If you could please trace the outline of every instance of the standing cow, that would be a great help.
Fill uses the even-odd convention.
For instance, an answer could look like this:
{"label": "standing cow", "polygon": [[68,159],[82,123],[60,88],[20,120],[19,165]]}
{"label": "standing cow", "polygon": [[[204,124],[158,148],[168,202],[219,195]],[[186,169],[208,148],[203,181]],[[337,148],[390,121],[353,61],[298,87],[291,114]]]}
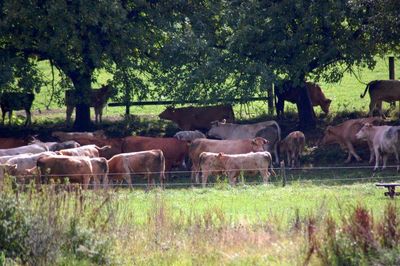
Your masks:
{"label": "standing cow", "polygon": [[129,187],[132,187],[131,175],[139,175],[143,176],[147,179],[148,183],[148,188],[155,183],[154,177],[159,177],[160,184],[163,185],[165,178],[165,159],[162,150],[157,149],[151,150],[138,152],[122,153],[114,156],[108,161],[110,177],[110,180],[118,180],[116,181],[124,180],[128,183]]}
{"label": "standing cow", "polygon": [[269,141],[264,147],[264,150],[274,153],[276,163],[279,164],[278,144],[281,139],[281,131],[280,127],[277,122],[273,121],[269,121],[261,122],[253,124],[238,124],[229,123],[223,122],[216,122],[212,123],[212,127],[207,134],[208,136],[220,139],[249,139],[257,137],[261,137]]}
{"label": "standing cow", "polygon": [[264,151],[264,145],[268,143],[267,140],[260,137],[257,137],[253,139],[227,140],[219,140],[201,139],[197,139],[193,141],[189,148],[189,157],[192,163],[192,169],[191,178],[193,182],[199,183],[200,157],[201,152],[227,153],[225,154],[237,154],[253,152]]}
{"label": "standing cow", "polygon": [[2,122],[4,125],[5,116],[8,111],[8,115],[9,119],[9,124],[11,124],[12,110],[25,110],[26,115],[25,126],[32,124],[31,117],[31,113],[30,109],[31,109],[34,98],[35,97],[33,93],[13,92],[3,92],[0,97],[0,107],[2,111]]}
{"label": "standing cow", "polygon": [[293,168],[297,166],[299,166],[300,162],[299,161],[300,155],[303,153],[305,145],[305,136],[303,132],[299,131],[295,131],[290,133],[279,143],[280,152],[286,154],[287,159],[287,163],[288,167],[289,165]]}
{"label": "standing cow", "polygon": [[[299,100],[300,93],[298,89],[294,87],[292,81],[287,80],[282,83],[282,86],[276,87],[275,92],[275,102],[277,115],[279,116],[283,115],[284,111],[284,102],[288,101],[296,104]],[[310,82],[305,82],[306,87],[311,100],[312,106],[320,106],[324,113],[328,114],[331,102],[331,99],[326,98],[321,88],[318,84]]]}
{"label": "standing cow", "polygon": [[224,119],[229,122],[234,122],[234,113],[231,105],[227,105],[211,106],[197,107],[189,106],[191,107],[177,108],[169,107],[158,115],[162,119],[171,120],[177,124],[181,130],[197,130],[195,129],[204,130],[209,130],[212,121],[222,120]]}
{"label": "standing cow", "polygon": [[[94,107],[95,113],[95,123],[102,122],[102,115],[103,109],[107,103],[108,99],[116,92],[110,85],[104,85],[99,89],[92,89],[90,92],[90,99],[89,106]],[[77,97],[83,97],[76,94],[75,90],[66,90],[65,95],[65,103],[67,107],[66,112],[66,120],[69,125],[71,123],[71,119],[72,113],[75,107]]]}
{"label": "standing cow", "polygon": [[359,96],[362,98],[364,97],[369,89],[370,102],[369,107],[369,116],[373,116],[374,111],[376,108],[380,116],[384,117],[382,110],[382,102],[384,101],[389,102],[396,101],[400,100],[400,80],[376,80],[369,82],[366,87],[364,93]]}

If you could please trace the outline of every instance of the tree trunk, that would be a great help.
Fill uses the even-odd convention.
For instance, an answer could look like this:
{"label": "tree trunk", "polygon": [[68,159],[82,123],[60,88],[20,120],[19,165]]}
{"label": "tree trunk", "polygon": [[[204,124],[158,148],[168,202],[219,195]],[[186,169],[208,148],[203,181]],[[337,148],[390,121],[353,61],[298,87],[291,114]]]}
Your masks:
{"label": "tree trunk", "polygon": [[307,88],[304,83],[297,88],[299,91],[299,97],[297,101],[297,105],[299,120],[299,126],[301,130],[305,130],[314,129],[316,128],[316,118],[315,114],[310,98]]}
{"label": "tree trunk", "polygon": [[87,75],[79,75],[79,77],[72,79],[75,89],[76,115],[75,120],[73,125],[73,129],[77,131],[86,131],[91,129],[92,123],[90,117],[90,105],[91,83],[91,74]]}

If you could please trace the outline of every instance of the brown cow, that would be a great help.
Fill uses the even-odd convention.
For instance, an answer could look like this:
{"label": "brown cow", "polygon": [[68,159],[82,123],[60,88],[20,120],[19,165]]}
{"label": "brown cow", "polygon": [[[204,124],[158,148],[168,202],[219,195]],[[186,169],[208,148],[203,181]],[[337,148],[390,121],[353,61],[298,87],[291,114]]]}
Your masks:
{"label": "brown cow", "polygon": [[227,140],[219,140],[201,139],[197,139],[193,141],[189,148],[189,157],[192,163],[192,171],[191,175],[192,181],[199,182],[200,159],[199,157],[202,152],[211,152],[218,153],[222,152],[228,154],[239,154],[253,152],[264,151],[263,145],[267,144],[268,142],[265,138],[257,137],[253,139]]}
{"label": "brown cow", "polygon": [[202,174],[202,184],[205,188],[208,176],[214,173],[224,173],[228,176],[230,184],[232,185],[236,184],[237,178],[242,172],[248,176],[253,176],[260,174],[263,178],[264,183],[267,183],[270,175],[268,170],[271,169],[272,174],[276,175],[272,168],[272,157],[270,153],[266,151],[262,152],[253,152],[242,154],[228,154],[208,152],[202,152],[199,157],[200,165],[200,170]]}
{"label": "brown cow", "polygon": [[299,131],[295,131],[290,133],[281,141],[279,145],[280,151],[282,153],[286,153],[287,161],[287,166],[291,165],[291,167],[299,166],[299,158],[302,153],[303,153],[305,145],[305,136],[303,132]]}
{"label": "brown cow", "polygon": [[125,137],[122,146],[122,153],[143,151],[149,150],[156,149],[161,149],[165,158],[165,167],[166,171],[170,171],[173,167],[177,167],[183,165],[184,160],[188,153],[188,142],[184,141],[173,138],[158,138],[150,137],[134,136]]}
{"label": "brown cow", "polygon": [[[293,103],[297,103],[299,96],[299,90],[292,86],[292,81],[284,81],[282,87],[280,91],[278,87],[275,89],[276,111],[278,116],[283,115],[284,111],[284,102],[285,100]],[[321,88],[318,84],[310,82],[305,82],[311,100],[312,106],[320,106],[323,111],[327,114],[329,113],[330,103],[331,105],[331,100],[326,98]]]}
{"label": "brown cow", "polygon": [[159,115],[160,118],[173,121],[178,125],[181,130],[193,130],[200,129],[198,130],[210,129],[212,120],[214,121],[226,119],[227,122],[234,122],[234,115],[233,110],[231,105],[221,105],[217,106],[192,107],[177,108],[169,107],[161,113]]}
{"label": "brown cow", "polygon": [[165,158],[163,154],[162,150],[157,149],[151,150],[138,152],[122,153],[114,156],[108,161],[109,169],[110,174],[109,179],[114,180],[125,180],[131,188],[132,185],[131,175],[143,175],[148,181],[148,187],[152,184],[154,185],[155,181],[154,181],[153,177],[158,176],[161,184],[162,185],[165,178]]}
{"label": "brown cow", "polygon": [[[358,162],[362,160],[358,154],[356,153],[353,144],[360,144],[360,140],[355,137],[357,133],[363,126],[366,123],[377,125],[381,124],[383,120],[379,117],[368,117],[370,118],[352,119],[348,120],[338,125],[334,126],[328,126],[325,131],[324,136],[321,142],[321,145],[331,144],[338,143],[342,149],[348,151],[348,156],[345,162],[348,163],[351,161],[353,155]],[[368,144],[370,151],[370,163],[374,160],[372,149],[372,144],[368,142]]]}
{"label": "brown cow", "polygon": [[108,180],[109,168],[107,159],[101,157],[99,158],[90,158],[90,162],[92,167],[92,172],[95,185],[100,185],[101,182],[105,188],[108,184]]}
{"label": "brown cow", "polygon": [[37,184],[40,184],[49,179],[60,179],[61,177],[68,178],[71,183],[78,183],[82,184],[84,189],[87,189],[90,179],[93,175],[92,165],[89,157],[73,157],[61,155],[53,155],[51,156],[45,156],[38,158],[37,163],[37,167],[38,173],[36,179]]}
{"label": "brown cow", "polygon": [[370,99],[369,112],[369,116],[373,116],[374,111],[376,108],[380,116],[384,117],[382,110],[382,101],[391,102],[400,100],[400,80],[375,80],[368,83],[366,87],[364,93],[359,96],[362,98],[366,95],[367,90],[369,90]]}
{"label": "brown cow", "polygon": [[[95,123],[102,122],[102,113],[103,109],[107,103],[108,99],[116,92],[110,85],[104,85],[99,89],[92,89],[90,93],[90,99],[89,106],[94,107],[95,113]],[[65,95],[65,103],[67,107],[66,112],[66,118],[68,125],[71,121],[72,113],[76,104],[76,99],[82,96],[78,96],[74,90],[66,90]]]}
{"label": "brown cow", "polygon": [[27,145],[29,144],[29,141],[27,139],[19,138],[15,138],[11,137],[7,138],[5,137],[1,137],[0,140],[0,149],[5,149],[14,148]]}
{"label": "brown cow", "polygon": [[95,145],[86,145],[75,148],[66,149],[60,150],[57,153],[57,154],[69,156],[83,156],[92,158],[99,157],[100,157],[100,151],[103,151],[111,148],[111,147],[107,145],[102,147],[99,147]]}

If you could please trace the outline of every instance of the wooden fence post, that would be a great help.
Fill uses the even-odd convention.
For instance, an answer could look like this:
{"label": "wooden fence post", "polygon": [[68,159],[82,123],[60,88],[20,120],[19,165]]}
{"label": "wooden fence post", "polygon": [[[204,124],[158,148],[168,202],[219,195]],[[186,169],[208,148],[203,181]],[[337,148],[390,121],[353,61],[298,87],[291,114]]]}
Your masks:
{"label": "wooden fence post", "polygon": [[281,161],[280,164],[280,175],[282,178],[282,186],[285,187],[286,185],[286,176],[285,165],[284,161]]}

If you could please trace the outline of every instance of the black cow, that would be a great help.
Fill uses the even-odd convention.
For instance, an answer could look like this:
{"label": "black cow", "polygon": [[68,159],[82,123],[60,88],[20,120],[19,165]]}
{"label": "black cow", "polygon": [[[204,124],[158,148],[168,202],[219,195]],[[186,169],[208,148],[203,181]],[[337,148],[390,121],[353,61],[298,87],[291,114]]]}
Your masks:
{"label": "black cow", "polygon": [[34,98],[35,97],[33,93],[13,92],[3,92],[0,97],[0,107],[2,111],[2,122],[4,125],[5,116],[8,111],[9,115],[9,124],[11,124],[12,111],[15,110],[25,110],[26,114],[26,118],[25,125],[31,124],[31,113],[30,109],[31,109]]}

